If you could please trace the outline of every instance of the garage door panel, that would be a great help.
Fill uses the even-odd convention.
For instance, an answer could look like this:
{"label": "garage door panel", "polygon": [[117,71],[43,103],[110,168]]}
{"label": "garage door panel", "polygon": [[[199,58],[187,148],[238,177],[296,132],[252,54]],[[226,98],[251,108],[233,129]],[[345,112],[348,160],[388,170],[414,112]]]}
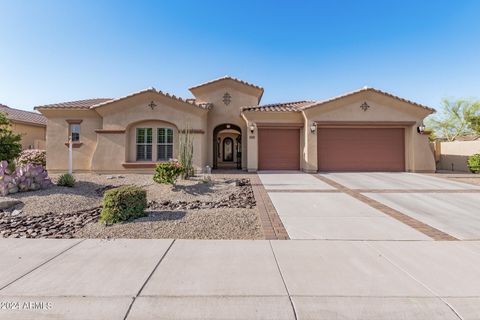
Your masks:
{"label": "garage door panel", "polygon": [[317,137],[318,167],[320,171],[405,171],[405,165],[404,128],[319,128],[317,132]]}
{"label": "garage door panel", "polygon": [[258,135],[258,168],[261,170],[299,170],[300,166],[300,129],[291,129],[259,128]]}

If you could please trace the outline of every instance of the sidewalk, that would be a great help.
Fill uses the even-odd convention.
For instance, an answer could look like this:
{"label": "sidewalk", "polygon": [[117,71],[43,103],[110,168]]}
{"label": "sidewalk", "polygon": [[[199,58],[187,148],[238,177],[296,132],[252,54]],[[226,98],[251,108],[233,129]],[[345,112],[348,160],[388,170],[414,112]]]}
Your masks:
{"label": "sidewalk", "polygon": [[335,241],[313,240],[269,241],[157,240],[104,240],[0,239],[0,319],[277,319],[480,319],[480,241]]}

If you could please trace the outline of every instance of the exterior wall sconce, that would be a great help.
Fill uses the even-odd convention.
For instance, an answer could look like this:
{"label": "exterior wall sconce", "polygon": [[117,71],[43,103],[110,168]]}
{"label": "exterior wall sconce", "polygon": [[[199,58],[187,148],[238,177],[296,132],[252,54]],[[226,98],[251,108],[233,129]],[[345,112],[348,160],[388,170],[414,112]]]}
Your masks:
{"label": "exterior wall sconce", "polygon": [[425,124],[424,126],[423,122],[420,122],[418,126],[417,127],[417,133],[422,134],[426,133],[425,132]]}
{"label": "exterior wall sconce", "polygon": [[316,129],[316,125],[317,124],[313,123],[312,124],[310,127],[311,133],[315,133]]}
{"label": "exterior wall sconce", "polygon": [[251,124],[250,124],[249,128],[251,133],[253,134],[255,129],[255,125],[253,123]]}

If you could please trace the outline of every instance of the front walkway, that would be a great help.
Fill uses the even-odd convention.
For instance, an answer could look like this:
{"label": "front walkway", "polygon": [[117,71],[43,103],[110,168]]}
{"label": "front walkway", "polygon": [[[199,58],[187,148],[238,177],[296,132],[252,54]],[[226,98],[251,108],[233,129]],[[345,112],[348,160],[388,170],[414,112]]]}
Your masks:
{"label": "front walkway", "polygon": [[288,234],[291,239],[365,240],[480,240],[480,205],[478,201],[480,194],[480,186],[457,182],[425,175],[409,173],[338,173],[308,174],[297,172],[259,172],[260,178]]}
{"label": "front walkway", "polygon": [[360,319],[480,319],[480,241],[324,241],[320,240],[286,241],[141,240],[65,240],[43,239],[0,239],[0,282],[0,319],[129,319]]}

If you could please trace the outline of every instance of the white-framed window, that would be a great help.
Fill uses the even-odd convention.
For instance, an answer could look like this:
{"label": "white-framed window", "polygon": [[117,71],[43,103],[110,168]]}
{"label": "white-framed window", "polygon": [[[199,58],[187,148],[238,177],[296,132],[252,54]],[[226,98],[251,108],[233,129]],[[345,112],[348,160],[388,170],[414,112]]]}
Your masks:
{"label": "white-framed window", "polygon": [[152,161],[152,128],[136,128],[136,161]]}
{"label": "white-framed window", "polygon": [[167,161],[173,157],[173,129],[169,128],[157,128],[157,161]]}
{"label": "white-framed window", "polygon": [[76,124],[73,123],[69,124],[69,133],[72,142],[79,142],[80,140],[80,124],[74,123]]}

